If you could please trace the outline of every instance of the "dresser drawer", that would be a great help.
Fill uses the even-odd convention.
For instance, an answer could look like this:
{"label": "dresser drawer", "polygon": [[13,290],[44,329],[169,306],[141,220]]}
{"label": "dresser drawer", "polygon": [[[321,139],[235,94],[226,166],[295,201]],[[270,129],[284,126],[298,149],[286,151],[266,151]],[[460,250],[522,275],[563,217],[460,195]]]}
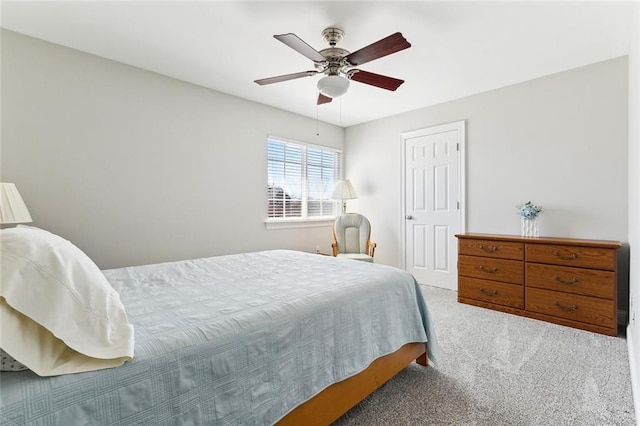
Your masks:
{"label": "dresser drawer", "polygon": [[527,263],[526,266],[526,277],[525,282],[527,287],[535,287],[563,292],[611,299],[615,299],[616,283],[616,274],[612,271],[604,271],[576,268]]}
{"label": "dresser drawer", "polygon": [[574,246],[567,245],[527,244],[526,249],[526,262],[546,263],[560,265],[591,268],[615,271],[616,265],[616,249]]}
{"label": "dresser drawer", "polygon": [[524,287],[519,285],[502,283],[466,277],[459,277],[458,282],[458,293],[459,297],[483,301],[491,303],[520,309],[524,308]]}
{"label": "dresser drawer", "polygon": [[489,240],[475,239],[459,239],[459,254],[466,255],[518,260],[524,260],[524,244],[516,242],[509,242]]}
{"label": "dresser drawer", "polygon": [[553,291],[527,287],[525,291],[526,303],[526,310],[543,314],[592,324],[607,327],[615,327],[615,301],[603,299],[593,297],[570,294]]}
{"label": "dresser drawer", "polygon": [[472,256],[460,255],[458,258],[458,271],[459,275],[484,279],[511,283],[516,284],[524,284],[524,266],[523,262],[519,261],[500,259]]}

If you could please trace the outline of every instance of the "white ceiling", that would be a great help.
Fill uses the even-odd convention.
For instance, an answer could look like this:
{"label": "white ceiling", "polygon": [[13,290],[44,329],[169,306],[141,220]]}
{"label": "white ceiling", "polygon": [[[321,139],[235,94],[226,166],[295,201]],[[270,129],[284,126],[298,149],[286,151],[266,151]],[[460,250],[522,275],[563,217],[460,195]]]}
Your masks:
{"label": "white ceiling", "polygon": [[[2,27],[38,38],[296,113],[345,127],[524,81],[534,78],[628,54],[631,34],[631,2],[479,2],[475,1],[351,2],[329,1],[308,2],[232,1],[225,2],[85,1],[61,2],[4,1],[0,14]],[[360,69],[406,80],[395,93],[353,81],[347,94],[329,104],[316,107],[318,75],[259,87],[253,80],[313,69],[311,61],[271,36],[293,32],[319,51],[327,46],[321,37],[322,29],[335,25],[345,30],[345,38],[339,46],[352,52],[400,30],[411,44],[411,48],[362,65]]]}

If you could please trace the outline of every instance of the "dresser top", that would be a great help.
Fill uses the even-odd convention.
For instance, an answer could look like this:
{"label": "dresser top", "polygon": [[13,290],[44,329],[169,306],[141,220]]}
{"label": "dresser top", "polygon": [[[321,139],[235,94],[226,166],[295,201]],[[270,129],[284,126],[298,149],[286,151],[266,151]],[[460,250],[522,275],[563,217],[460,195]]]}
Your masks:
{"label": "dresser top", "polygon": [[546,237],[527,237],[512,235],[489,234],[469,233],[465,233],[463,234],[456,234],[455,236],[460,239],[480,239],[502,241],[521,242],[543,244],[550,244],[565,245],[610,248],[616,249],[621,247],[621,243],[617,241],[607,240],[595,240],[568,238]]}

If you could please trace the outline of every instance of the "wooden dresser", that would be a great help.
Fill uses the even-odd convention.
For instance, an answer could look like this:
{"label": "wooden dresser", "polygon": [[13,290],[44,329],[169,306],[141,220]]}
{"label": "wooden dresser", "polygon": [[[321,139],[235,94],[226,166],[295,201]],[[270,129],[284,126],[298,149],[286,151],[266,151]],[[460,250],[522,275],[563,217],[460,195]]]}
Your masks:
{"label": "wooden dresser", "polygon": [[621,244],[614,241],[587,240],[543,237],[525,237],[484,234],[458,234],[458,302],[465,303],[613,336],[617,336],[617,251]]}

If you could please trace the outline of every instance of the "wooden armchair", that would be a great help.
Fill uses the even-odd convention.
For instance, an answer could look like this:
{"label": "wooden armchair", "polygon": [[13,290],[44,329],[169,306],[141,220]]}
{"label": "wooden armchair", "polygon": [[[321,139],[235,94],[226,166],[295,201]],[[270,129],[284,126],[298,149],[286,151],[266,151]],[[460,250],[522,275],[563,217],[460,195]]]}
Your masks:
{"label": "wooden armchair", "polygon": [[360,214],[354,213],[345,213],[338,217],[334,223],[333,228],[333,243],[332,241],[333,256],[342,257],[358,260],[372,262],[376,246],[375,242],[370,241],[371,226],[367,218]]}

